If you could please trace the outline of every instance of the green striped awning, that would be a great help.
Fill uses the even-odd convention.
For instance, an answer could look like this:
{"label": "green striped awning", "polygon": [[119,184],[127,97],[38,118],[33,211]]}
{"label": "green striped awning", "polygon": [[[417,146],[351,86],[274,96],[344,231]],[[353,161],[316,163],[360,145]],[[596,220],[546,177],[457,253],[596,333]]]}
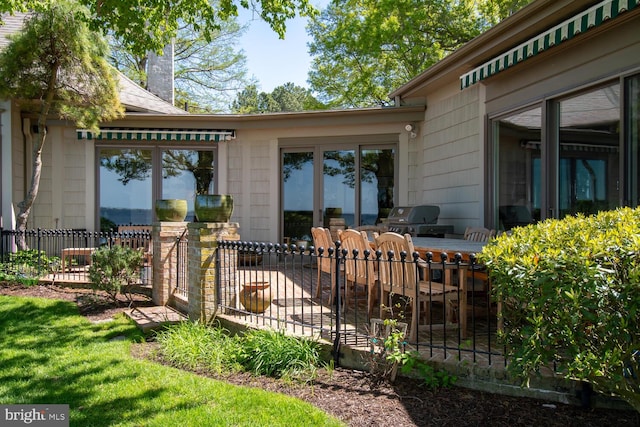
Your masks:
{"label": "green striped awning", "polygon": [[89,139],[115,141],[113,140],[126,141],[166,141],[189,142],[212,142],[227,141],[235,138],[235,132],[232,130],[180,130],[150,129],[126,129],[102,128],[99,135],[87,130],[77,129],[77,139]]}
{"label": "green striped awning", "polygon": [[460,77],[461,83],[461,90],[500,72],[563,42],[600,25],[607,20],[612,19],[623,13],[633,9],[640,5],[640,0],[604,0],[554,27],[534,37],[512,49],[494,58]]}

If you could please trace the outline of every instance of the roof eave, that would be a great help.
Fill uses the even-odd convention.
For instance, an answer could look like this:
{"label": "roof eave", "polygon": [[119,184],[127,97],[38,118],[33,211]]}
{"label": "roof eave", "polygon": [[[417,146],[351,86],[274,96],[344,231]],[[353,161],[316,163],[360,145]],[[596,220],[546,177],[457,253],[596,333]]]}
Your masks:
{"label": "roof eave", "polygon": [[444,79],[459,81],[459,76],[511,47],[524,41],[565,18],[565,17],[598,2],[594,0],[537,0],[526,6],[485,32],[471,40],[443,59],[388,95],[392,99],[410,97],[419,91]]}

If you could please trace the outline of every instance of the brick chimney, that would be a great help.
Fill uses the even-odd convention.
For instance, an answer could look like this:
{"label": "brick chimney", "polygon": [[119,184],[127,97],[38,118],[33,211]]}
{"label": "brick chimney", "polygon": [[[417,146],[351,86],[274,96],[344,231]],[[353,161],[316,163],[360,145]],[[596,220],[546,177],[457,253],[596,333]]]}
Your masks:
{"label": "brick chimney", "polygon": [[153,52],[149,52],[147,75],[147,90],[162,99],[174,105],[174,45],[173,42],[163,48],[163,55],[158,55]]}

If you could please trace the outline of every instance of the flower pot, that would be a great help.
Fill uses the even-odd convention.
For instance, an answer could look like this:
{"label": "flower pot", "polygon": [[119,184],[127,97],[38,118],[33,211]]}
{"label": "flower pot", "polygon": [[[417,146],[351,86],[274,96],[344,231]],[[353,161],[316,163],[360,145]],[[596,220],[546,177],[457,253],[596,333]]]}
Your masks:
{"label": "flower pot", "polygon": [[194,206],[196,220],[199,222],[228,222],[233,212],[233,197],[229,195],[213,194],[215,195],[196,195]]}
{"label": "flower pot", "polygon": [[243,266],[250,266],[257,265],[261,264],[263,256],[261,253],[259,253],[248,251],[238,251],[238,265]]}
{"label": "flower pot", "polygon": [[187,214],[187,201],[183,199],[159,199],[155,201],[155,211],[159,221],[180,222],[184,221]]}
{"label": "flower pot", "polygon": [[251,282],[244,285],[239,294],[239,301],[245,308],[247,310],[254,313],[263,313],[268,308],[271,303],[271,297],[270,282]]}

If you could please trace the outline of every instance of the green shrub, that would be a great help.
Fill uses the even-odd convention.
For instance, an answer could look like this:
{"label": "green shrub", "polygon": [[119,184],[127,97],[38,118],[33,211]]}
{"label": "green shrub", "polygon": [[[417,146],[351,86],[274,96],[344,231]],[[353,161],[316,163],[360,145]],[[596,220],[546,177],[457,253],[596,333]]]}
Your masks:
{"label": "green shrub", "polygon": [[257,375],[264,375],[278,378],[285,377],[299,379],[310,379],[305,377],[311,377],[320,362],[319,347],[316,341],[286,335],[284,331],[264,330],[251,330],[241,337],[241,353],[238,361],[249,371]]}
{"label": "green shrub", "polygon": [[423,385],[431,389],[450,386],[456,382],[457,378],[446,371],[437,369],[422,358],[418,350],[406,351],[406,340],[407,324],[393,319],[372,319],[369,341],[370,341],[370,350],[366,361],[369,371],[369,376],[374,387],[384,382],[395,382],[398,368],[405,375],[417,374]]}
{"label": "green shrub", "polygon": [[111,247],[101,247],[92,254],[92,263],[89,268],[88,272],[91,283],[93,289],[105,291],[114,301],[117,301],[117,295],[122,292],[122,288],[133,283],[137,278],[139,270],[143,263],[143,256],[142,252],[131,248],[116,245]]}
{"label": "green shrub", "polygon": [[511,235],[502,235],[486,246],[479,256],[479,261],[486,264],[490,272],[494,296],[503,302],[502,313],[505,327],[500,336],[506,346],[510,371],[526,380],[543,369],[553,367],[566,377],[590,382],[596,390],[617,395],[628,401],[635,409],[640,411],[640,278],[640,209],[621,208],[586,217],[580,215],[559,220],[549,220],[525,227],[514,229]]}
{"label": "green shrub", "polygon": [[236,361],[236,356],[240,353],[238,340],[231,338],[227,331],[219,327],[211,327],[205,324],[197,322],[181,322],[157,333],[156,340],[160,346],[163,357],[177,367],[192,370],[203,370],[217,373],[241,371],[241,367]]}
{"label": "green shrub", "polygon": [[167,328],[157,334],[156,339],[160,347],[160,352],[165,359],[180,368],[218,373],[246,371],[258,375],[265,375],[279,378],[283,377],[303,381],[311,380],[321,362],[318,343],[312,340],[285,335],[284,331],[280,332],[269,330],[250,330],[243,334],[231,336],[227,331],[220,327],[194,322],[184,322]]}

